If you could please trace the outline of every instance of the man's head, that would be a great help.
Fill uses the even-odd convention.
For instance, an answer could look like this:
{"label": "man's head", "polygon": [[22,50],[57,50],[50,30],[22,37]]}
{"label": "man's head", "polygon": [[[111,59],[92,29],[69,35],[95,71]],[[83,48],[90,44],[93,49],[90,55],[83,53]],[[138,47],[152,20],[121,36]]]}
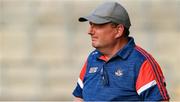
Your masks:
{"label": "man's head", "polygon": [[129,32],[129,28],[131,25],[128,14],[124,8],[119,4],[116,2],[106,2],[95,9],[89,16],[81,17],[79,19],[80,22],[89,21],[90,25],[89,29],[88,34],[91,35],[92,42],[92,46],[98,49],[104,49],[116,46],[116,44],[120,44],[120,39],[128,36]]}
{"label": "man's head", "polygon": [[82,17],[79,18],[79,21],[82,22],[87,21],[97,24],[103,24],[111,22],[117,24],[123,24],[125,28],[129,29],[131,25],[131,24],[128,13],[127,12],[123,6],[116,2],[107,2],[99,6],[91,13],[90,14],[90,15]]}
{"label": "man's head", "polygon": [[92,22],[89,23],[90,25],[88,33],[90,36],[91,34],[92,46],[98,49],[107,48],[113,47],[116,43],[120,43],[118,41],[118,39],[123,38],[121,37],[125,34],[123,33],[124,31],[124,26],[121,24],[115,25],[117,24],[112,23],[98,24],[96,24]]}

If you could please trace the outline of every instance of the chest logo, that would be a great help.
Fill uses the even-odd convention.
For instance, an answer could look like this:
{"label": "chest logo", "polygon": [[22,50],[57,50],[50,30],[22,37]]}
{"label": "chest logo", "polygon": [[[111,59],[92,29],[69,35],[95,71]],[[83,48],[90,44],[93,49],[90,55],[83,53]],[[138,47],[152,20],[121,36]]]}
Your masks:
{"label": "chest logo", "polygon": [[119,69],[117,69],[115,73],[115,75],[119,77],[123,75],[122,71]]}
{"label": "chest logo", "polygon": [[93,73],[97,72],[98,67],[91,67],[89,71],[89,73]]}

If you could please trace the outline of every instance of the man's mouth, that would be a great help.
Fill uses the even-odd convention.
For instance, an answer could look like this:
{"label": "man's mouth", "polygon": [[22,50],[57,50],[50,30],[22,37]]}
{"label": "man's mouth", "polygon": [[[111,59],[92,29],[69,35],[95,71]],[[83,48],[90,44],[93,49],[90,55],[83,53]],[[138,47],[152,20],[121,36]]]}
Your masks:
{"label": "man's mouth", "polygon": [[92,42],[93,41],[96,41],[97,39],[97,37],[91,37]]}

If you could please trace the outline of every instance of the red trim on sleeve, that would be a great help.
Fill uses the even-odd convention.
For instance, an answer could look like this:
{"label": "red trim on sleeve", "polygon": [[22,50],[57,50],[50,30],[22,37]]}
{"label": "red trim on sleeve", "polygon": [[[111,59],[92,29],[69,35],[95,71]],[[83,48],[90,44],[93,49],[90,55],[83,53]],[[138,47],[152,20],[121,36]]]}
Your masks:
{"label": "red trim on sleeve", "polygon": [[80,76],[79,76],[82,81],[83,81],[86,71],[87,64],[87,60],[82,68],[81,73],[80,71]]}
{"label": "red trim on sleeve", "polygon": [[154,80],[155,80],[155,77],[153,73],[152,68],[149,62],[148,61],[147,59],[142,65],[140,69],[138,77],[136,83],[136,90],[138,90],[145,85]]}
{"label": "red trim on sleeve", "polygon": [[162,96],[164,100],[169,100],[170,99],[166,89],[165,84],[164,86],[165,81],[162,71],[159,65],[152,56],[143,49],[140,47],[136,45],[136,47],[135,47],[137,51],[138,51],[146,57],[146,58],[150,63],[152,67],[152,70],[155,75],[155,78],[159,89]]}

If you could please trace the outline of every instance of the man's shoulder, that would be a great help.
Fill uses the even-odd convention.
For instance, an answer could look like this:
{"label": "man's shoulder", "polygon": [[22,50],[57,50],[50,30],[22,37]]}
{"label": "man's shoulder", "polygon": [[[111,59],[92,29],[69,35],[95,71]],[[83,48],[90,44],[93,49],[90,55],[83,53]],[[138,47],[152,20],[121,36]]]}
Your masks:
{"label": "man's shoulder", "polygon": [[137,56],[135,57],[145,60],[149,57],[152,57],[152,55],[144,49],[143,48],[139,46],[135,46],[133,53],[133,56]]}
{"label": "man's shoulder", "polygon": [[89,55],[90,57],[93,56],[98,56],[100,54],[98,50],[94,49],[96,50],[93,50],[92,53],[91,51]]}
{"label": "man's shoulder", "polygon": [[94,51],[93,49],[92,53],[91,51],[88,57],[88,60],[91,60],[98,57],[99,55],[100,57],[100,52],[99,51],[95,49]]}

